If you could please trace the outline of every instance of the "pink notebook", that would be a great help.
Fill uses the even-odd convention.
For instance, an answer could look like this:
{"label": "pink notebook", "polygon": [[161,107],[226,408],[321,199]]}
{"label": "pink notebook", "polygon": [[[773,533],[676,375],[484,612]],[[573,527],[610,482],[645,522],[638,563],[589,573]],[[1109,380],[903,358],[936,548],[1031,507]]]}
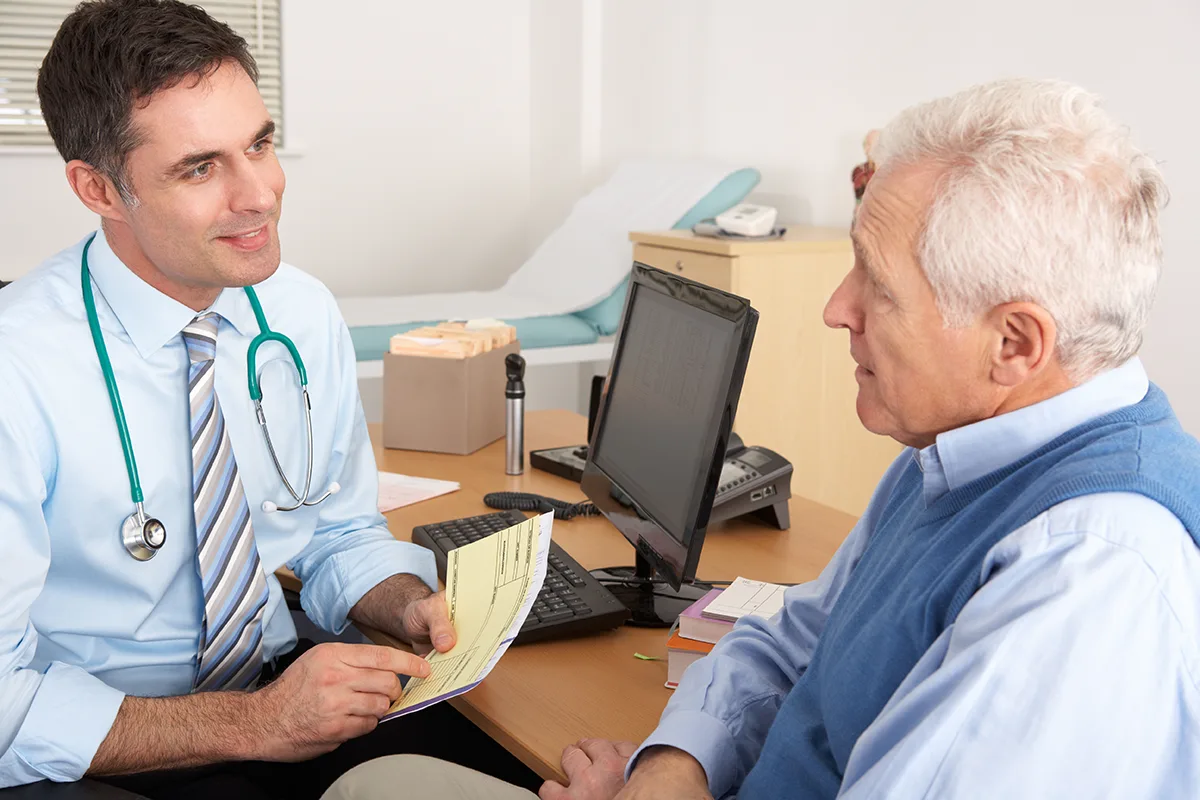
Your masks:
{"label": "pink notebook", "polygon": [[714,644],[733,628],[733,622],[708,618],[701,615],[703,611],[723,590],[719,588],[714,588],[682,612],[679,618],[679,635],[685,638]]}

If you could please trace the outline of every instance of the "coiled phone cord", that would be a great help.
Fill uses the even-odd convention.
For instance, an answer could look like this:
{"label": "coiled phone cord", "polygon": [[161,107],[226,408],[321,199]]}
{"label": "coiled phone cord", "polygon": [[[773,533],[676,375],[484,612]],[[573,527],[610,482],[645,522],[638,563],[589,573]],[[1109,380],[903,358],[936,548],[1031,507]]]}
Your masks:
{"label": "coiled phone cord", "polygon": [[553,511],[555,519],[570,520],[578,516],[598,516],[601,512],[592,502],[569,503],[535,494],[514,492],[495,492],[485,495],[484,502],[488,507],[501,510],[517,510],[544,513]]}

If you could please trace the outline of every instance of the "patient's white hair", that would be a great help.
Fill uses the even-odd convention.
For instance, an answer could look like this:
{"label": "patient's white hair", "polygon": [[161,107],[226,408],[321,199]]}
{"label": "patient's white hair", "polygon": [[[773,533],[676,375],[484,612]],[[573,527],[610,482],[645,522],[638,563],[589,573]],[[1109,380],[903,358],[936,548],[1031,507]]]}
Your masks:
{"label": "patient's white hair", "polygon": [[1127,132],[1104,111],[1097,96],[1064,82],[1021,79],[988,83],[902,111],[883,131],[872,154],[880,173],[902,165],[933,165],[942,170],[918,245],[917,256],[933,288],[946,325],[961,328],[1002,302],[1031,301],[1043,307],[1056,319],[1059,361],[1072,379],[1081,382],[1132,357],[1139,348],[1161,268],[1158,210],[1167,200],[1167,187],[1154,161],[1133,145]]}

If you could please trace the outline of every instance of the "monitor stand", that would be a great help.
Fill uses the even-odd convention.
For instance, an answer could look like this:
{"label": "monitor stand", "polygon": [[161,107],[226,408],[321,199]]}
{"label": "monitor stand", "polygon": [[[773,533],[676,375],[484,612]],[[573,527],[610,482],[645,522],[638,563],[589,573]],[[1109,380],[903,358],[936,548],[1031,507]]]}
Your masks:
{"label": "monitor stand", "polygon": [[[631,611],[632,616],[625,624],[638,627],[670,627],[684,610],[707,593],[708,589],[686,583],[677,591],[660,578],[655,580],[656,571],[654,565],[638,552],[635,568],[622,567],[592,571],[592,575],[602,581],[606,588]],[[608,581],[623,581],[618,583]]]}

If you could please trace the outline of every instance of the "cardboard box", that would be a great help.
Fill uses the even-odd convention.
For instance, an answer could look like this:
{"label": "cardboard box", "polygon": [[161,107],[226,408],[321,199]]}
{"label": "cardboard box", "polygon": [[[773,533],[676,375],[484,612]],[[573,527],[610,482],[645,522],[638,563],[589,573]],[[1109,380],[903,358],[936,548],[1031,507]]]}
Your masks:
{"label": "cardboard box", "polygon": [[384,353],[383,362],[383,409],[382,422],[383,444],[384,448],[413,450],[466,455],[505,436],[505,358],[511,353],[520,353],[519,341],[466,358],[439,358],[405,354]]}

